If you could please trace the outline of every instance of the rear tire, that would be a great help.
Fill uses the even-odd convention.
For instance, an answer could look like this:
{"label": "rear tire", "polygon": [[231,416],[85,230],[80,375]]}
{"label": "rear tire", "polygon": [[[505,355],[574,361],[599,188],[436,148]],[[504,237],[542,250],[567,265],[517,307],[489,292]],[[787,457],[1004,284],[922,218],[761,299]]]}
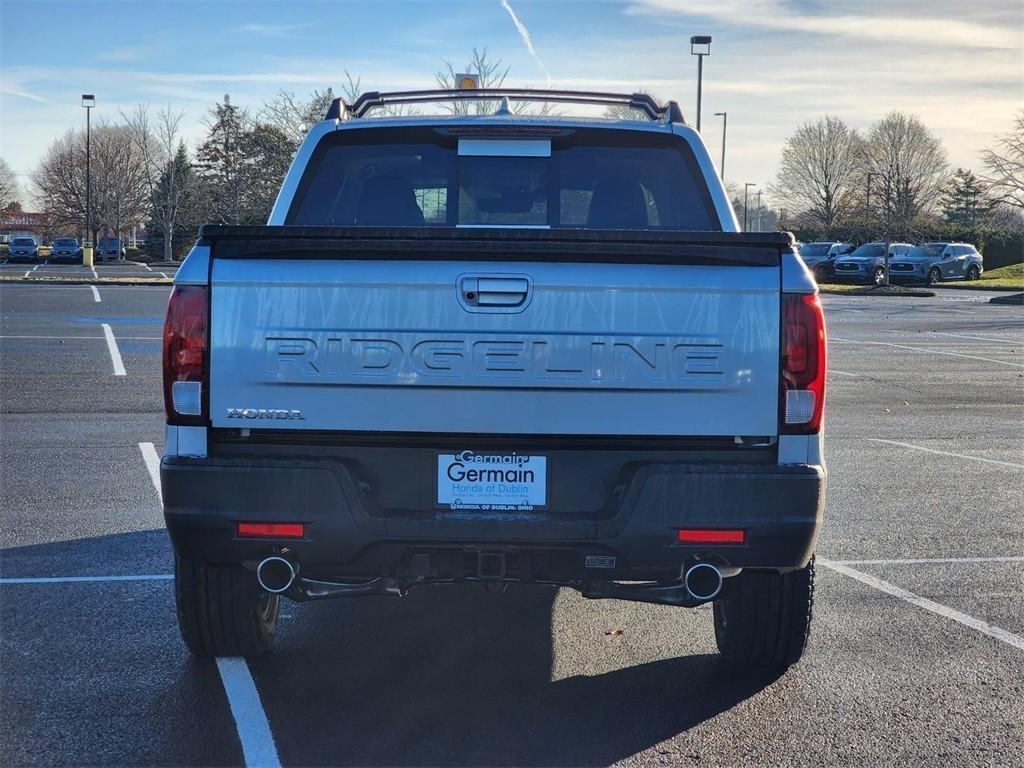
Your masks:
{"label": "rear tire", "polygon": [[739,665],[785,669],[801,659],[809,636],[812,615],[814,584],[814,558],[801,570],[784,573],[762,572],[745,572],[727,581],[728,595],[714,602],[714,624],[717,645],[722,655],[730,662]]}
{"label": "rear tire", "polygon": [[175,591],[178,621],[183,640],[193,654],[199,656],[231,656],[254,657],[271,648],[280,602],[279,596],[266,593],[259,588],[255,574],[236,564],[211,564],[175,557]]}

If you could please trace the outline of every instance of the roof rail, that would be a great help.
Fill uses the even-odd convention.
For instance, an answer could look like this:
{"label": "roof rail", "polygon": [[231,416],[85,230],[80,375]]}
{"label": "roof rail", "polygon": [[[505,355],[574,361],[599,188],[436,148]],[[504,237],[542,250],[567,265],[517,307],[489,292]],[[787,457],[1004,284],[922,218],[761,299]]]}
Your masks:
{"label": "roof rail", "polygon": [[651,95],[644,93],[623,94],[603,92],[505,88],[478,88],[474,89],[442,89],[411,91],[382,92],[372,91],[361,94],[352,104],[347,104],[340,98],[333,99],[324,119],[343,119],[347,116],[355,118],[364,117],[371,109],[400,104],[408,104],[441,101],[475,101],[509,99],[516,101],[533,101],[555,103],[573,103],[631,107],[644,113],[652,120],[685,123],[677,102],[669,101],[664,105],[659,104]]}

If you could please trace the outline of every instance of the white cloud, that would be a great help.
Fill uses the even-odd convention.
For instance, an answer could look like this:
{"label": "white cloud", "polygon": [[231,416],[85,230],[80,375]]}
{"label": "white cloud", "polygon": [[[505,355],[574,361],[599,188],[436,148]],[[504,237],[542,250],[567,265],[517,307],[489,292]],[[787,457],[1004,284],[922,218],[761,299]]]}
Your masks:
{"label": "white cloud", "polygon": [[0,93],[21,97],[41,103],[46,104],[50,103],[47,99],[27,91],[13,83],[6,82],[0,84]]}
{"label": "white cloud", "polygon": [[537,53],[534,47],[529,31],[506,0],[500,0],[501,5],[510,17],[530,55],[545,74],[548,86],[551,86],[552,76],[541,58]]}
{"label": "white cloud", "polygon": [[[630,7],[630,12],[669,15],[700,16],[742,27],[837,36],[856,39],[881,42],[921,43],[933,46],[950,46],[972,48],[1016,49],[1021,47],[1022,37],[1019,25],[988,25],[958,19],[892,16],[881,14],[817,14],[795,9],[787,0],[639,0]],[[974,4],[966,4],[962,7],[974,12]]]}
{"label": "white cloud", "polygon": [[281,24],[255,23],[246,23],[237,28],[239,31],[251,35],[269,38],[287,39],[300,37],[299,33],[310,28],[314,25],[308,21],[303,23]]}

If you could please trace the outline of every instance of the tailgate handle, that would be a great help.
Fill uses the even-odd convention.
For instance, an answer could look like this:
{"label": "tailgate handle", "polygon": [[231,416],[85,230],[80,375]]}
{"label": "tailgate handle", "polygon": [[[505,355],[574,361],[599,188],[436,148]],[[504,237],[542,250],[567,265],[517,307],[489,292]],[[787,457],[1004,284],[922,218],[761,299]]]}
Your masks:
{"label": "tailgate handle", "polygon": [[492,307],[517,307],[523,305],[527,298],[529,290],[529,283],[526,278],[514,277],[463,277],[460,286],[461,299],[469,306]]}

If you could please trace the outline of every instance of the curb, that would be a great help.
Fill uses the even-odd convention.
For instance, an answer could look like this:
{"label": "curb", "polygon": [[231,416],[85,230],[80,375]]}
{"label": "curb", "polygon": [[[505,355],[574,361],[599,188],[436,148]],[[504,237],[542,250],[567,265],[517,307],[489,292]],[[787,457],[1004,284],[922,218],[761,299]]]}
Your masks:
{"label": "curb", "polygon": [[69,285],[128,286],[132,287],[143,286],[149,286],[158,287],[172,285],[174,280],[167,278],[144,279],[128,278],[124,279],[108,278],[48,278],[44,277],[32,278],[0,276],[0,285],[17,283],[51,285]]}
{"label": "curb", "polygon": [[937,294],[932,291],[921,289],[909,289],[898,291],[888,291],[880,290],[875,287],[866,287],[845,291],[832,290],[826,289],[819,289],[819,293],[824,294],[842,296],[873,297],[871,296],[890,297],[912,297],[916,298],[925,297],[935,297]]}
{"label": "curb", "polygon": [[1018,293],[1014,294],[1011,294],[993,297],[989,301],[990,304],[1010,305],[1024,305],[1024,293]]}

